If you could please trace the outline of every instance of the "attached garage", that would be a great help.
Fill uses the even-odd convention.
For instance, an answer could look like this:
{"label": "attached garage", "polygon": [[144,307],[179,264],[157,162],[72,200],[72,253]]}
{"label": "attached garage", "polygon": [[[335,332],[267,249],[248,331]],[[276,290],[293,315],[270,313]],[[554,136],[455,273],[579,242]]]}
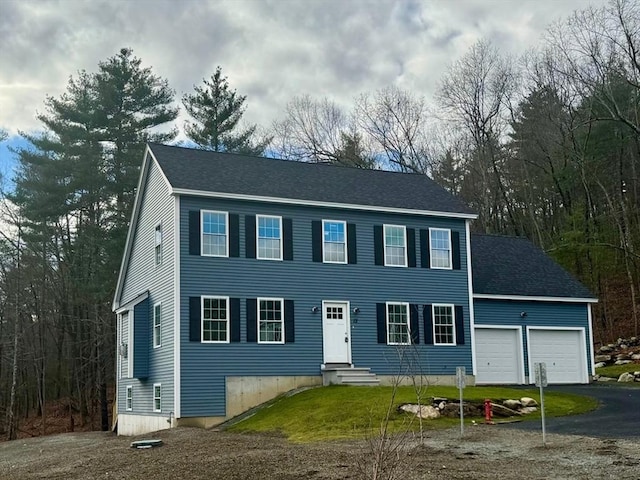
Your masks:
{"label": "attached garage", "polygon": [[[529,359],[529,371],[533,373],[535,363],[544,362],[546,365],[548,384],[575,383],[588,383],[588,359],[585,344],[585,331],[581,328],[572,329],[554,328],[542,328],[528,327],[527,331]],[[529,381],[533,383],[535,379],[531,375]]]}
{"label": "attached garage", "polygon": [[475,330],[476,362],[476,384],[524,384],[524,376],[521,329],[517,327],[477,326]]}

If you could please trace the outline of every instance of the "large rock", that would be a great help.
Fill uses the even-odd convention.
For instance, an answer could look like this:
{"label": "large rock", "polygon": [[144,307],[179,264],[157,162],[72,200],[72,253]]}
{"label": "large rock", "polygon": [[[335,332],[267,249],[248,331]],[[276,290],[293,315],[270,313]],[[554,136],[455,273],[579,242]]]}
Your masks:
{"label": "large rock", "polygon": [[410,413],[412,413],[418,417],[424,419],[434,419],[440,417],[440,411],[436,408],[430,405],[403,404],[398,408],[401,410]]}
{"label": "large rock", "polygon": [[596,355],[593,359],[597,362],[606,362],[611,361],[612,358],[611,355]]}
{"label": "large rock", "polygon": [[621,353],[617,355],[616,356],[616,360],[629,360],[630,358],[629,354]]}
{"label": "large rock", "polygon": [[522,397],[520,400],[522,406],[525,407],[529,407],[538,406],[538,402],[534,399],[529,397]]}
{"label": "large rock", "polygon": [[610,382],[615,381],[615,379],[610,377],[602,376],[598,376],[598,377],[596,380],[596,381],[601,382]]}
{"label": "large rock", "polygon": [[611,346],[607,345],[600,346],[599,353],[608,353],[612,352],[613,348]]}
{"label": "large rock", "polygon": [[631,359],[634,360],[640,360],[640,353],[635,354],[631,355]]}
{"label": "large rock", "polygon": [[522,403],[518,400],[512,399],[508,399],[503,401],[503,405],[509,408],[509,409],[516,410],[522,407]]}
{"label": "large rock", "polygon": [[520,409],[520,412],[523,414],[528,414],[537,411],[537,407],[524,407]]}
{"label": "large rock", "polygon": [[632,363],[632,361],[630,360],[622,360],[622,359],[614,362],[614,365],[624,365]]}
{"label": "large rock", "polygon": [[604,367],[607,365],[605,362],[599,362],[594,365],[596,369]]}
{"label": "large rock", "polygon": [[621,374],[617,381],[620,382],[634,382],[635,380],[635,378],[634,374],[627,372],[625,372]]}

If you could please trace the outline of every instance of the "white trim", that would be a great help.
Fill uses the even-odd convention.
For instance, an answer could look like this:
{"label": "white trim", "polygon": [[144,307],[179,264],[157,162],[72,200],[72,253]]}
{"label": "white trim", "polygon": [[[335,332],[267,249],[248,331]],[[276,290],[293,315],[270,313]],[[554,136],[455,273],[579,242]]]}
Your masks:
{"label": "white trim", "polygon": [[[257,310],[256,315],[256,336],[256,340],[258,344],[285,344],[285,327],[286,329],[285,320],[285,303],[283,298],[263,297],[258,297],[256,300],[256,306]],[[281,334],[281,341],[260,341],[260,301],[279,301],[281,306],[281,321],[282,325]]]}
{"label": "white trim", "polygon": [[343,209],[392,213],[419,215],[422,216],[456,218],[475,219],[479,216],[475,214],[453,212],[445,212],[405,208],[393,207],[387,207],[375,205],[363,205],[343,203],[276,197],[241,194],[187,189],[183,188],[173,188],[170,193],[178,195],[187,195],[217,198],[286,204]]}
{"label": "white trim", "polygon": [[332,304],[343,305],[346,310],[345,314],[346,324],[346,331],[348,339],[348,344],[347,363],[352,364],[352,349],[351,322],[350,317],[351,309],[349,301],[339,300],[322,300],[322,311],[323,333],[323,366],[325,365],[324,350],[324,338],[325,304]]}
{"label": "white trim", "polygon": [[[387,345],[412,345],[411,338],[412,340],[411,331],[411,323],[410,304],[407,302],[398,302],[390,301],[385,303],[385,312],[386,334]],[[406,311],[407,337],[407,342],[390,342],[389,317],[389,305],[401,305],[405,306]]]}
{"label": "white trim", "polygon": [[122,322],[122,313],[116,313],[117,323],[117,330],[116,357],[117,361],[116,370],[118,380],[122,379],[122,361],[123,361],[121,353],[123,327]]}
{"label": "white trim", "polygon": [[593,298],[558,297],[538,296],[508,295],[482,294],[473,294],[473,298],[478,299],[503,300],[528,301],[541,301],[548,302],[571,303],[598,303],[598,300]]}
{"label": "white trim", "polygon": [[[456,318],[455,305],[453,304],[435,303],[431,305],[431,317],[433,341],[433,346],[442,346],[446,347],[453,346],[457,346],[456,337]],[[452,331],[452,335],[453,343],[438,343],[436,340],[436,334],[435,329],[436,325],[435,312],[435,307],[447,307],[451,309]]]}
{"label": "white trim", "polygon": [[[323,263],[336,264],[348,264],[348,255],[347,222],[343,220],[322,219],[322,236],[321,240],[322,246],[322,259]],[[338,223],[344,225],[344,261],[332,261],[326,260],[325,255],[325,222],[332,223]],[[338,243],[336,242],[329,242],[332,243]]]}
{"label": "white trim", "polygon": [[[154,383],[153,386],[152,392],[152,396],[153,400],[152,407],[153,412],[160,413],[162,412],[162,388],[161,383]],[[160,399],[160,409],[156,409],[156,398]],[[160,388],[160,393],[159,397],[155,397],[157,396],[155,394],[156,388]]]}
{"label": "white trim", "polygon": [[[449,270],[453,270],[453,263],[452,250],[453,250],[451,229],[441,228],[429,227],[429,256],[430,264],[429,268],[434,269]],[[433,248],[431,243],[432,239],[431,235],[432,231],[442,231],[448,233],[449,249],[449,262],[448,267],[436,266],[433,265]]]}
{"label": "white trim", "polygon": [[176,195],[174,205],[174,214],[173,237],[174,257],[173,262],[174,268],[173,291],[174,313],[173,317],[174,327],[174,337],[173,341],[174,349],[174,363],[173,367],[174,385],[174,418],[180,418],[181,406],[180,401],[181,395],[181,361],[180,357],[181,353],[181,327],[180,329],[181,317],[180,309],[181,303],[180,295],[181,290],[180,285],[180,245],[181,241],[180,234],[180,197]]}
{"label": "white trim", "polygon": [[530,333],[532,330],[545,331],[578,331],[580,334],[580,349],[584,368],[582,368],[582,379],[579,383],[588,383],[588,368],[587,363],[588,359],[586,349],[585,327],[569,327],[541,326],[537,326],[526,326],[527,347],[528,355],[529,379],[529,384],[535,384],[534,371],[534,366],[532,361],[531,348]]}
{"label": "white trim", "polygon": [[477,376],[476,347],[474,331],[475,325],[475,309],[473,297],[472,259],[470,236],[470,220],[465,220],[465,233],[466,255],[466,262],[468,291],[469,315],[471,344],[472,366],[472,374]]}
{"label": "white trim", "polygon": [[152,159],[156,165],[168,189],[170,194],[174,192],[172,192],[172,187],[170,183],[163,170],[159,164],[153,152],[147,143],[146,151],[150,154],[150,155]]}
{"label": "white trim", "polygon": [[[408,249],[407,234],[407,230],[405,225],[388,224],[383,224],[383,262],[384,266],[405,268],[408,267]],[[386,239],[386,227],[398,228],[402,228],[404,233],[403,232],[404,248],[404,264],[391,264],[387,263],[387,254],[386,250],[387,246]]]}
{"label": "white trim", "polygon": [[589,341],[590,361],[591,365],[590,372],[591,370],[591,375],[595,375],[595,365],[594,342],[593,336],[592,315],[592,304],[587,304],[588,327]]}
{"label": "white trim", "polygon": [[[201,299],[200,306],[200,342],[207,344],[225,344],[230,343],[230,298],[227,296],[219,296],[203,295],[199,298]],[[226,304],[226,341],[214,340],[204,340],[204,303],[205,299],[214,300],[225,300]]]}
{"label": "white trim", "polygon": [[133,368],[134,346],[134,325],[135,317],[134,310],[133,308],[128,311],[128,331],[127,354],[127,378],[133,378]]}
{"label": "white trim", "polygon": [[[525,368],[524,348],[522,330],[522,325],[505,325],[483,324],[481,325],[475,325],[473,330],[472,336],[475,340],[475,330],[480,329],[490,329],[513,330],[517,330],[518,340],[517,346],[520,364],[519,379],[519,384],[525,384]],[[474,368],[476,363],[475,352],[474,354]],[[476,371],[474,369],[474,375],[477,375]]]}
{"label": "white trim", "polygon": [[[229,213],[225,211],[221,211],[202,209],[200,212],[200,252],[201,256],[212,257],[229,258]],[[213,254],[205,254],[203,248],[205,231],[204,233],[204,213],[219,214],[224,215],[225,219],[225,255]],[[208,234],[216,236],[218,234]]]}
{"label": "white trim", "polygon": [[[132,385],[127,385],[125,391],[125,411],[132,411],[133,409],[133,398]],[[131,400],[131,407],[129,404],[129,400]]]}
{"label": "white trim", "polygon": [[[162,302],[159,302],[153,305],[152,315],[153,317],[152,326],[153,330],[152,335],[152,342],[154,350],[162,346],[162,325],[163,319]],[[156,337],[156,308],[160,307],[160,321],[159,328],[158,339]],[[156,345],[156,340],[160,341]]]}
{"label": "white trim", "polygon": [[133,299],[123,305],[116,310],[114,313],[119,314],[125,311],[132,310],[136,305],[145,300],[149,297],[149,291],[147,290]]}
{"label": "white trim", "polygon": [[[154,258],[154,264],[156,268],[160,267],[163,262],[163,237],[162,222],[159,222],[154,229],[154,248],[153,252]],[[160,240],[158,243],[158,234],[159,233]],[[158,251],[160,252],[158,256]]]}
{"label": "white trim", "polygon": [[[260,260],[283,261],[283,238],[284,234],[283,229],[283,221],[282,216],[273,215],[257,214],[256,217],[256,226],[255,230],[256,234],[255,242],[256,248],[256,259]],[[279,229],[280,233],[279,240],[279,258],[260,257],[259,241],[259,219],[264,218],[278,219],[279,223]],[[265,237],[265,239],[273,239],[270,237]],[[249,241],[249,239],[245,239],[245,241]]]}

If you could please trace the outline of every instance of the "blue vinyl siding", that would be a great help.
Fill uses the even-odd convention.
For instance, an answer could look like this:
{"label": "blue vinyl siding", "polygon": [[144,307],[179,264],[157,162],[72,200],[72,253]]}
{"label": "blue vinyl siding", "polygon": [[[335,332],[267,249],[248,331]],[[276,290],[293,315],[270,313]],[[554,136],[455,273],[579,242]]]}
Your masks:
{"label": "blue vinyl siding", "polygon": [[[524,351],[524,358],[528,359],[528,351],[526,327],[559,327],[584,328],[585,333],[587,358],[590,358],[591,352],[592,339],[589,337],[588,308],[587,304],[580,303],[547,302],[537,301],[522,301],[474,299],[475,325],[522,326],[522,340]],[[528,367],[528,362],[524,361],[525,375],[529,376]],[[526,317],[521,317],[521,312],[526,312]],[[589,365],[586,370],[590,371]]]}
{"label": "blue vinyl siding", "polygon": [[[458,346],[424,346],[423,317],[420,313],[420,343],[414,350],[419,353],[422,373],[454,375],[456,366],[471,367],[465,224],[464,219],[454,219],[295,206],[188,197],[180,199],[181,344],[181,416],[225,416],[225,376],[320,375],[323,358],[322,312],[312,313],[312,306],[322,307],[322,300],[350,301],[351,310],[358,306],[360,313],[350,313],[352,359],[354,366],[369,367],[377,374],[398,374],[397,347],[377,343],[376,303],[392,301],[420,304],[446,303],[463,306],[465,343]],[[189,341],[189,297],[216,295],[240,298],[241,343],[205,344]],[[220,210],[240,215],[240,258],[203,257],[189,254],[189,211],[200,209]],[[246,298],[275,297],[295,301],[295,342],[282,345],[246,343]],[[276,215],[292,219],[293,235],[293,261],[270,261],[245,258],[245,215]],[[324,219],[343,220],[357,227],[357,264],[329,264],[312,262],[312,222]],[[416,232],[416,268],[385,267],[374,264],[374,226],[384,223],[405,225]],[[421,269],[419,231],[430,227],[452,228],[460,234],[461,270]]]}
{"label": "blue vinyl siding", "polygon": [[[148,291],[148,299],[133,308],[134,327],[134,379],[121,378],[118,383],[118,414],[168,415],[174,409],[173,390],[174,379],[173,374],[174,361],[173,350],[174,327],[173,323],[174,303],[173,299],[174,277],[174,197],[170,195],[167,185],[155,163],[151,161],[146,181],[139,192],[141,205],[138,221],[135,227],[130,260],[125,275],[120,304],[123,305]],[[152,335],[153,305],[162,302],[162,346],[154,349]],[[155,265],[155,229],[158,224],[162,224],[162,265]],[[162,413],[153,412],[153,383],[162,383]],[[133,386],[133,411],[126,412],[126,385]],[[146,369],[142,368],[146,360]]]}

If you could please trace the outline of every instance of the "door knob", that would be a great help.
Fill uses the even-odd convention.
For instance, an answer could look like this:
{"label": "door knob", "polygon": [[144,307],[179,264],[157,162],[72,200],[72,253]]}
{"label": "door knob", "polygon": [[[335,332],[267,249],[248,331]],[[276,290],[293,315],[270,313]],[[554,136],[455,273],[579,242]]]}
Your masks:
{"label": "door knob", "polygon": [[345,343],[348,343],[348,338],[349,337],[345,336]]}

